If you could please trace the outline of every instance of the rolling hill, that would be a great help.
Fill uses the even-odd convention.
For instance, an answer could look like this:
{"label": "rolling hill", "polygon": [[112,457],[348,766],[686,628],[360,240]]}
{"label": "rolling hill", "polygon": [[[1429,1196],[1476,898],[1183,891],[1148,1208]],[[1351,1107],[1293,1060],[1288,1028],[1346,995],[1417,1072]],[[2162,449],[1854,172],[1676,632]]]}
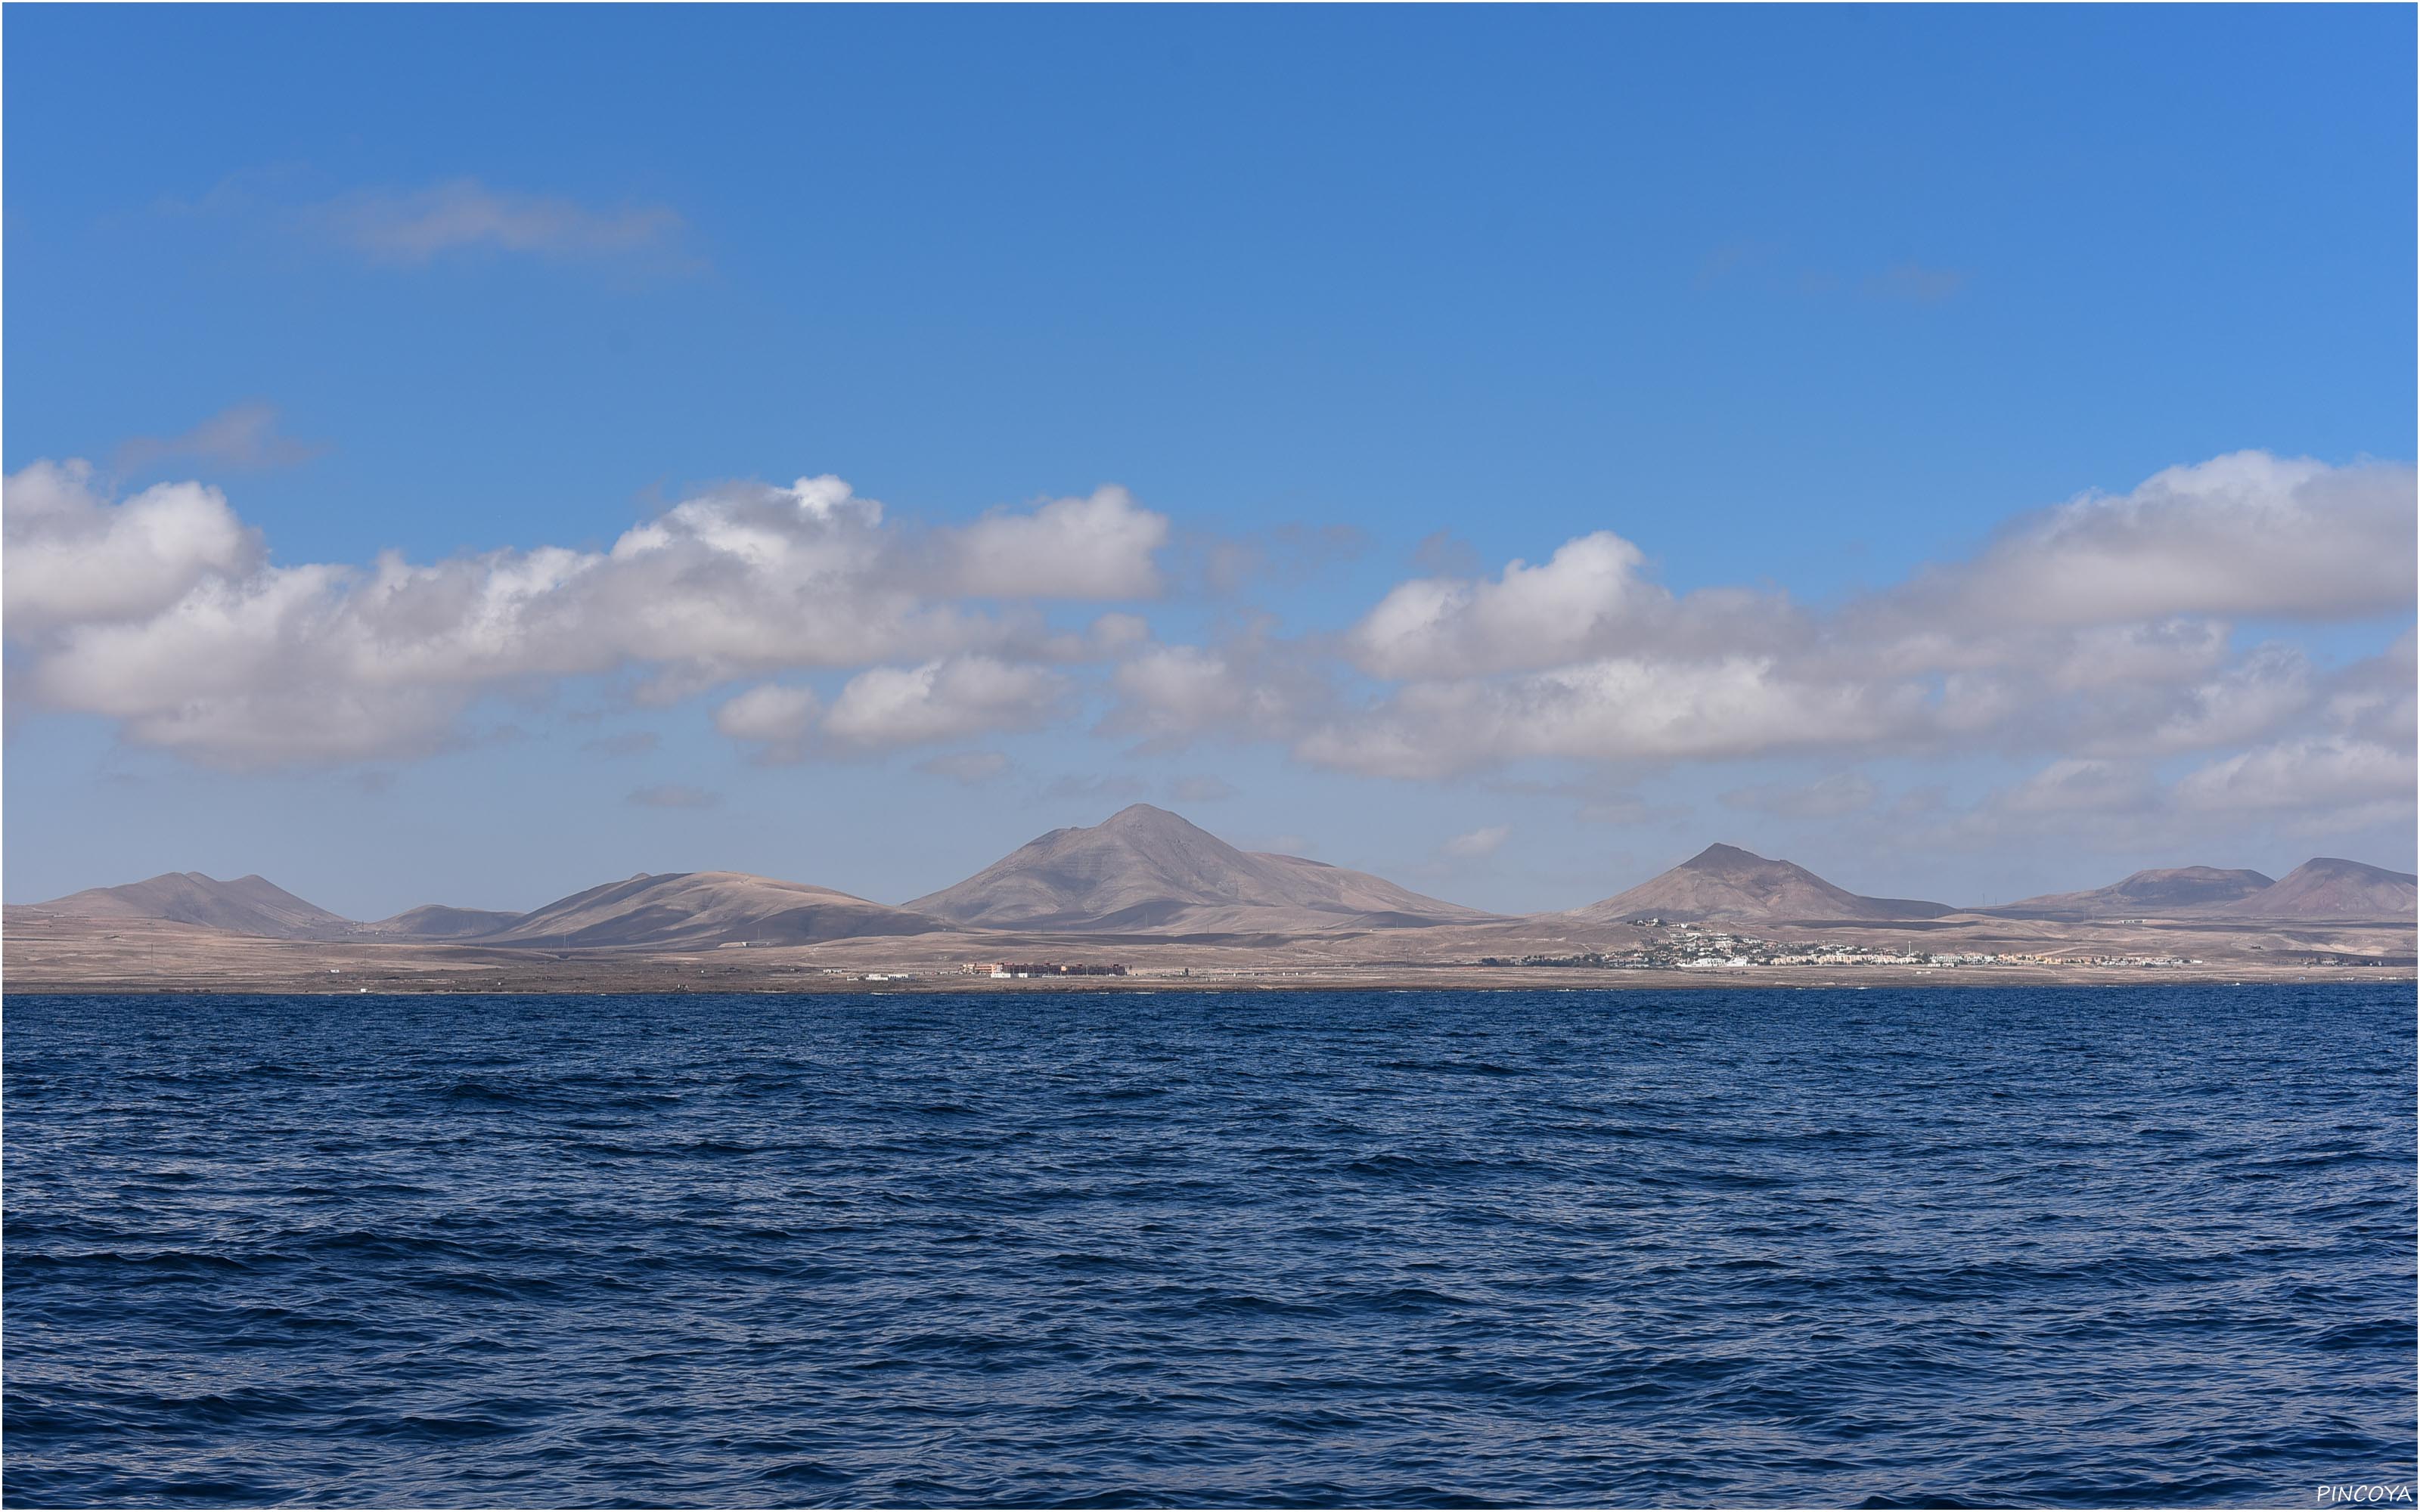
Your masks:
{"label": "rolling hill", "polygon": [[2152,917],[2196,912],[2249,897],[2274,885],[2274,880],[2257,871],[2190,867],[2139,871],[2117,883],[2088,890],[2039,896],[1981,911],[2004,916],[2085,918]]}
{"label": "rolling hill", "polygon": [[363,936],[427,941],[472,939],[500,932],[525,916],[517,913],[473,909],[433,904],[412,908],[384,919],[353,927]]}

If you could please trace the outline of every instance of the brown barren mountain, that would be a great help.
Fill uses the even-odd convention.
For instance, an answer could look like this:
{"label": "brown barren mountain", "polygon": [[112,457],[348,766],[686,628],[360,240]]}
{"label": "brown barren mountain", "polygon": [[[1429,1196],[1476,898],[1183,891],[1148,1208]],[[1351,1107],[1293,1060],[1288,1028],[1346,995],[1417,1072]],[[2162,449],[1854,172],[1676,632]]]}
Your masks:
{"label": "brown barren mountain", "polygon": [[1571,912],[1571,917],[1592,922],[1620,922],[1635,918],[1658,918],[1676,922],[1714,921],[1745,923],[1920,919],[1939,918],[1958,911],[1947,905],[1923,901],[1865,897],[1848,892],[1793,863],[1767,858],[1718,842],[1688,860],[1619,895]]}
{"label": "brown barren mountain", "polygon": [[1171,812],[1138,803],[1094,826],[1063,828],[1045,834],[966,880],[904,905],[963,925],[998,929],[1204,934],[1218,933],[1305,934],[1345,929],[1397,928],[1484,921],[1497,917],[1420,895],[1381,878],[1299,857],[1239,850]]}
{"label": "brown barren mountain", "polygon": [[2195,912],[2242,900],[2275,885],[2274,879],[2256,871],[2193,866],[2140,871],[2114,884],[2094,889],[2040,896],[1981,911],[2012,917],[2090,918],[2160,917]]}
{"label": "brown barren mountain", "polygon": [[99,919],[148,919],[194,925],[235,934],[288,939],[322,939],[339,936],[355,928],[351,920],[316,906],[254,874],[226,882],[191,872],[166,873],[135,883],[88,889],[26,908],[30,912]]}
{"label": "brown barren mountain", "polygon": [[939,920],[820,887],[733,872],[643,874],[582,891],[516,918],[507,929],[476,937],[477,944],[571,948],[701,948],[725,944],[801,945],[844,938],[925,933],[946,928]]}
{"label": "brown barren mountain", "polygon": [[2341,858],[2315,856],[2269,887],[2209,911],[2215,916],[2248,918],[2363,920],[2412,919],[2415,916],[2415,899],[2420,897],[2420,877]]}
{"label": "brown barren mountain", "polygon": [[419,906],[379,921],[356,926],[357,932],[365,937],[432,941],[469,939],[500,933],[523,917],[519,913],[473,909],[432,904]]}

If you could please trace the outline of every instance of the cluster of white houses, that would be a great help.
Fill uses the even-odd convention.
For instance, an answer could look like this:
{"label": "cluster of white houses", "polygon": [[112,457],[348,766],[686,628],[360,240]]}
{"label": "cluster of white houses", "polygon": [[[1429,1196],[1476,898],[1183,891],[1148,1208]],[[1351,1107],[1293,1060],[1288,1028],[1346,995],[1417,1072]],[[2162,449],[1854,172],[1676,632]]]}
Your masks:
{"label": "cluster of white houses", "polygon": [[965,974],[1001,980],[1073,976],[1104,976],[1122,977],[1127,975],[1127,968],[1123,964],[1042,963],[970,962],[964,965]]}

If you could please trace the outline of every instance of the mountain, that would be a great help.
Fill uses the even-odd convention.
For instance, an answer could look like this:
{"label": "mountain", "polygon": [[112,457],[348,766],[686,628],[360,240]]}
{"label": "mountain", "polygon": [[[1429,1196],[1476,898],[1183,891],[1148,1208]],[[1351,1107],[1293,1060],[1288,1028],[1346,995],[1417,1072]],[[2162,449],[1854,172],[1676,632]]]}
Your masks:
{"label": "mountain", "polygon": [[1310,933],[1350,928],[1390,928],[1481,921],[1497,917],[1414,893],[1381,878],[1300,857],[1239,850],[1171,812],[1138,803],[1094,826],[1061,828],[1042,836],[957,885],[909,902],[906,908],[962,924],[997,929],[1130,931],[1168,933]]}
{"label": "mountain", "polygon": [[2242,899],[2275,885],[2274,880],[2257,871],[2192,867],[2139,871],[2114,884],[2089,890],[2038,896],[1987,910],[1994,914],[2022,917],[2092,918],[2159,917],[2186,912],[2197,912]]}
{"label": "mountain", "polygon": [[88,889],[30,907],[35,911],[99,919],[154,919],[191,924],[239,934],[292,939],[324,939],[341,936],[355,928],[351,921],[310,903],[254,874],[225,882],[198,872],[170,872],[137,883]]}
{"label": "mountain", "polygon": [[2213,916],[2231,918],[2384,921],[2412,919],[2415,916],[2415,898],[2420,896],[2420,878],[2342,858],[2315,857],[2270,887],[2209,911]]}
{"label": "mountain", "polygon": [[859,936],[916,934],[947,929],[940,920],[819,887],[733,872],[640,874],[577,893],[514,918],[506,928],[476,937],[478,944],[543,947],[630,947],[705,948],[728,943],[796,945]]}
{"label": "mountain", "polygon": [[1733,846],[1717,843],[1683,863],[1621,894],[1572,912],[1570,917],[1590,922],[1619,922],[1637,917],[1655,917],[1678,922],[1714,921],[1740,922],[1926,919],[1958,912],[1947,905],[1922,901],[1864,897],[1841,889],[1792,862],[1765,858]]}
{"label": "mountain", "polygon": [[525,916],[517,913],[472,909],[431,904],[420,906],[375,922],[354,926],[360,934],[406,940],[436,941],[470,939],[499,933]]}

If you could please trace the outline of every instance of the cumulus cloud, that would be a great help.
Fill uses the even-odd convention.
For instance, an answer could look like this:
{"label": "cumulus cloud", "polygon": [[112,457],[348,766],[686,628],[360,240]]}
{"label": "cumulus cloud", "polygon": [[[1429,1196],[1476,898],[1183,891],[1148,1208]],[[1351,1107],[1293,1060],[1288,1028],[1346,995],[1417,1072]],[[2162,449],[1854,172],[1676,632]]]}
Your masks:
{"label": "cumulus cloud", "polygon": [[565,258],[594,258],[662,248],[680,233],[684,222],[675,211],[659,205],[628,204],[608,208],[589,207],[568,197],[493,189],[475,178],[465,177],[409,190],[365,190],[343,195],[307,211],[304,218],[332,238],[379,262],[421,265],[452,252],[490,251]]}
{"label": "cumulus cloud", "polygon": [[2366,810],[2387,804],[2398,811],[2410,808],[2414,793],[2414,758],[2410,746],[2396,748],[2339,735],[2270,743],[2215,761],[2186,775],[2176,786],[2177,800],[2192,810],[2235,811],[2338,808]]}
{"label": "cumulus cloud", "polygon": [[2125,495],[2090,494],[2011,522],[1978,556],[1920,574],[1907,587],[1872,607],[1883,615],[1932,625],[2092,625],[2187,616],[2265,616],[2317,620],[2355,618],[2406,607],[2414,595],[2415,485],[2412,466],[2384,462],[2335,468],[2314,460],[2244,452],[2163,471]]}
{"label": "cumulus cloud", "polygon": [[[1435,778],[1535,758],[1590,761],[1717,759],[1825,749],[1920,753],[1991,746],[2117,759],[2204,750],[2261,739],[2316,713],[2328,692],[2302,652],[2285,643],[2236,648],[2235,618],[2333,620],[2410,609],[2414,594],[2414,475],[2408,465],[2367,463],[2343,467],[2247,452],[2163,471],[2125,495],[2090,495],[2015,521],[1971,559],[1927,568],[1904,584],[1817,614],[1775,593],[1716,588],[1676,596],[1651,579],[1639,548],[1609,531],[1572,539],[1540,565],[1514,561],[1495,578],[1419,578],[1390,590],[1342,639],[1346,656],[1384,687],[1374,701],[1298,722],[1295,753],[1315,764],[1401,778]],[[2363,697],[2391,707],[2381,678]]]}
{"label": "cumulus cloud", "polygon": [[1543,565],[1512,562],[1495,581],[1430,578],[1404,582],[1391,591],[1349,634],[1348,642],[1362,669],[1382,678],[1451,677],[1555,665],[1604,649],[1627,622],[1668,602],[1668,595],[1639,574],[1644,554],[1633,544],[1608,531],[1568,541]]}
{"label": "cumulus cloud", "polygon": [[2138,766],[2106,761],[2071,758],[2057,761],[2034,773],[2000,797],[2000,808],[2018,814],[2062,813],[2099,813],[2134,811],[2149,807],[2158,793],[2150,772]]}
{"label": "cumulus cloud", "polygon": [[936,659],[913,668],[875,668],[859,674],[845,685],[824,721],[825,732],[840,741],[861,747],[890,747],[921,744],[999,731],[1029,729],[1050,721],[1069,688],[1064,676],[1047,669],[976,655]]}
{"label": "cumulus cloud", "polygon": [[[730,680],[788,670],[961,657],[924,713],[914,717],[879,675],[844,694],[833,729],[843,739],[886,744],[886,727],[950,732],[1000,726],[964,720],[980,684],[1009,679],[1023,694],[1057,685],[1051,673],[1003,673],[1016,656],[1089,653],[1053,634],[1008,579],[993,584],[989,608],[951,598],[967,584],[954,567],[1016,522],[999,515],[957,530],[901,531],[837,477],[805,477],[787,488],[738,484],[682,501],[597,552],[542,546],[413,563],[392,552],[365,568],[330,564],[274,565],[217,491],[196,484],[162,485],[118,502],[100,497],[84,464],[36,463],[6,481],[7,633],[30,655],[15,690],[35,704],[115,718],[131,738],[229,766],[411,755],[447,744],[470,703],[488,693],[551,679],[643,670],[659,698],[686,698]],[[1122,594],[1154,580],[1151,555],[1166,523],[1118,492],[1083,501],[1084,565],[1028,583],[1036,596],[1071,594],[1086,585]],[[1105,643],[1125,644],[1133,626],[1118,622]],[[1044,535],[1078,529],[1060,515]]]}
{"label": "cumulus cloud", "polygon": [[[1237,613],[1205,644],[1157,637],[1130,603],[1193,580],[1169,521],[1114,486],[931,529],[906,524],[830,475],[704,489],[594,550],[536,545],[415,563],[391,552],[365,565],[276,563],[215,488],[178,482],[115,498],[79,463],[38,463],[6,480],[6,593],[14,702],[114,719],[125,738],[227,766],[396,759],[461,740],[476,702],[592,676],[644,703],[715,697],[714,727],[768,762],[959,742],[1067,719],[1106,695],[1096,732],[1163,752],[1207,741],[1272,741],[1315,766],[1422,780],[1538,762],[1615,772],[1627,784],[1658,764],[1804,755],[1835,771],[1869,757],[1985,753],[2032,764],[2036,775],[1991,801],[1994,816],[2256,810],[2304,771],[2306,792],[2375,806],[2389,761],[2410,772],[2415,721],[2412,635],[2366,661],[2335,669],[2282,636],[2281,625],[2412,610],[2414,475],[2402,464],[2328,465],[2251,452],[2164,471],[2123,495],[2090,495],[2016,520],[1973,554],[1835,607],[1807,608],[1771,589],[1668,590],[1626,536],[1598,530],[1493,574],[1456,569],[1461,551],[1428,550],[1432,571],[1386,591],[1341,632],[1284,637],[1267,617]],[[1871,789],[1849,776],[1730,789],[1727,805],[1786,816],[1843,817],[1876,806]],[[935,775],[985,780],[985,752],[928,762]],[[843,675],[827,709],[802,682],[818,669]],[[2171,791],[2152,779],[2198,760],[2202,768]]]}
{"label": "cumulus cloud", "polygon": [[1168,540],[1169,523],[1164,517],[1140,507],[1125,488],[1105,486],[1088,497],[1053,500],[1028,513],[994,512],[944,537],[951,561],[950,587],[970,596],[1112,600],[1153,596],[1161,586],[1152,557]]}
{"label": "cumulus cloud", "polygon": [[1829,746],[1869,744],[1920,728],[1927,692],[1916,685],[1802,680],[1769,657],[1733,656],[1712,661],[1658,661],[1637,657],[1608,658],[1508,679],[1409,684],[1378,707],[1316,727],[1296,743],[1296,753],[1316,764],[1383,776],[1426,779],[1536,757],[1579,760],[1730,758]]}
{"label": "cumulus cloud", "polygon": [[1318,656],[1302,644],[1274,638],[1264,623],[1212,646],[1152,641],[1121,649],[1109,682],[1116,702],[1095,728],[1099,733],[1138,740],[1137,749],[1149,754],[1178,750],[1202,740],[1290,740],[1335,699],[1331,671]]}
{"label": "cumulus cloud", "polygon": [[258,534],[243,526],[219,491],[196,483],[162,484],[115,504],[95,491],[89,464],[36,462],[7,479],[0,531],[5,532],[0,581],[7,632],[12,638],[58,626],[136,621],[169,609],[204,581],[250,572],[262,560]]}
{"label": "cumulus cloud", "polygon": [[756,747],[760,761],[794,762],[805,759],[806,745],[821,705],[811,688],[768,683],[745,691],[718,707],[712,720],[717,731],[725,736]]}

